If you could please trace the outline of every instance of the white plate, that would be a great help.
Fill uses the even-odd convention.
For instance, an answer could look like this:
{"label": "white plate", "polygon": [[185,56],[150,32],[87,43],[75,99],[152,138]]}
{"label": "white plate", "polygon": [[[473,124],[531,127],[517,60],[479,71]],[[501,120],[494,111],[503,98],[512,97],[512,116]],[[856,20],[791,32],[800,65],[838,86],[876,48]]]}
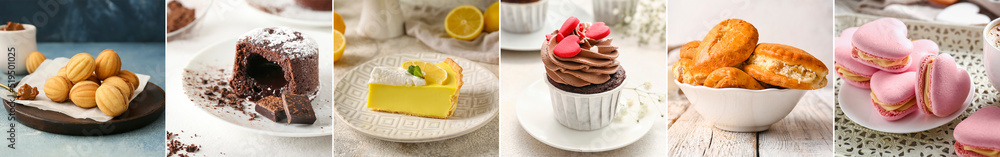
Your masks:
{"label": "white plate", "polygon": [[[551,97],[548,87],[541,79],[531,84],[521,95],[517,102],[516,111],[518,121],[527,133],[543,143],[564,150],[580,152],[595,152],[606,151],[620,148],[628,145],[640,139],[651,129],[657,114],[651,113],[653,109],[646,105],[647,114],[639,119],[638,123],[631,120],[616,120],[608,126],[597,130],[587,131],[574,130],[566,127],[557,122],[553,114],[551,101]],[[626,97],[624,93],[622,97]]]}
{"label": "white plate", "polygon": [[554,0],[550,0],[548,6],[547,18],[543,28],[537,31],[528,33],[516,33],[506,32],[501,29],[501,38],[500,47],[505,50],[526,51],[535,51],[540,50],[542,44],[545,40],[545,35],[559,29],[564,21],[571,16],[575,16],[582,22],[591,22],[594,20],[592,14],[570,1]]}
{"label": "white plate", "polygon": [[894,121],[885,120],[878,112],[875,108],[870,95],[871,91],[868,89],[863,89],[852,86],[845,83],[840,86],[838,99],[841,108],[846,116],[858,124],[867,128],[879,131],[893,133],[909,133],[929,130],[948,123],[963,113],[969,106],[974,99],[975,91],[975,84],[970,84],[970,92],[961,109],[946,117],[939,117],[923,113],[923,111],[917,111],[898,120]]}
{"label": "white plate", "polygon": [[211,9],[214,3],[214,0],[174,0],[178,1],[186,7],[195,9],[195,20],[183,27],[179,29],[172,32],[167,33],[168,38],[173,37],[189,30],[193,27],[207,15],[209,9]]}
{"label": "white plate", "polygon": [[[335,109],[339,118],[357,132],[372,137],[388,141],[413,143],[418,142],[428,142],[449,139],[470,133],[484,126],[498,114],[499,108],[499,80],[492,72],[470,60],[434,53],[410,53],[379,58],[367,62],[350,71],[336,86]],[[366,108],[369,74],[374,67],[397,67],[406,60],[421,60],[433,62],[443,61],[447,57],[453,58],[463,69],[464,84],[460,91],[457,107],[452,117],[444,119],[429,118],[373,111]]]}
{"label": "white plate", "polygon": [[[333,14],[332,11],[316,11],[310,10],[294,5],[294,2],[289,6],[284,10],[291,10],[296,12],[271,13],[258,9],[249,3],[280,3],[280,1],[294,1],[292,0],[247,0],[247,10],[252,10],[252,12],[276,21],[296,25],[315,27],[332,27],[333,23],[332,19]],[[309,19],[314,18],[316,19]]]}
{"label": "white plate", "polygon": [[[248,116],[238,112],[228,107],[220,107],[216,108],[210,107],[215,104],[208,105],[204,104],[196,104],[196,106],[206,113],[218,118],[230,124],[250,131],[268,135],[292,137],[310,137],[332,135],[332,114],[330,101],[332,81],[326,81],[332,79],[332,53],[323,53],[326,52],[332,52],[332,45],[326,44],[319,44],[320,60],[319,58],[320,80],[320,89],[312,103],[317,119],[313,125],[293,124],[289,124],[273,122],[261,116],[257,116],[254,120],[249,120]],[[191,71],[218,71],[218,68],[225,68],[231,71],[234,63],[236,42],[236,36],[231,39],[220,42],[201,50],[190,62],[185,69]],[[318,43],[332,43],[332,33],[298,30]],[[184,85],[185,92],[199,91],[188,85]],[[201,102],[202,98],[189,95],[189,98],[195,102]],[[252,107],[247,112],[253,114],[255,113]],[[222,78],[227,78],[230,76],[225,76]],[[225,75],[220,72],[219,75]]]}

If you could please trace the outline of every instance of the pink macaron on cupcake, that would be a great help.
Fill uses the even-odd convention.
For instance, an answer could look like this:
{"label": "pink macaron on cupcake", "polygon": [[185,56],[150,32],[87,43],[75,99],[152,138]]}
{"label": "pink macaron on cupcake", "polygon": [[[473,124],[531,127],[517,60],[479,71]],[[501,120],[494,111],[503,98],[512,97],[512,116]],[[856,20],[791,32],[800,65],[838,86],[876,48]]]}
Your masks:
{"label": "pink macaron on cupcake", "polygon": [[870,85],[870,81],[873,74],[879,70],[872,67],[861,63],[853,59],[851,52],[853,48],[851,45],[851,40],[854,33],[857,29],[855,26],[842,31],[841,36],[835,39],[835,69],[839,77],[840,77],[848,84],[859,88],[868,89]]}
{"label": "pink macaron on cupcake", "polygon": [[1000,130],[1000,107],[993,106],[989,106],[980,109],[959,123],[954,130],[955,146],[956,153],[961,157],[996,157],[1000,152]]}
{"label": "pink macaron on cupcake", "polygon": [[871,95],[872,101],[876,109],[883,118],[890,121],[898,120],[917,111],[919,107],[916,107],[916,96],[914,90],[917,77],[915,72],[894,73],[883,71],[879,71],[872,76],[871,85]]}
{"label": "pink macaron on cupcake", "polygon": [[917,95],[917,101],[918,105],[922,110],[925,113],[939,117],[945,117],[954,113],[962,108],[967,97],[970,93],[971,84],[971,80],[968,73],[963,69],[959,69],[952,56],[948,54],[940,54],[926,57],[919,66],[921,66],[918,71],[917,84],[915,88]]}
{"label": "pink macaron on cupcake", "polygon": [[907,28],[900,20],[893,18],[882,18],[877,20],[867,23],[859,27],[852,38],[852,45],[854,48],[852,52],[852,57],[863,64],[877,68],[881,70],[896,73],[904,71],[908,68],[910,55],[913,51],[913,42],[907,38]]}
{"label": "pink macaron on cupcake", "polygon": [[930,40],[923,39],[913,41],[914,47],[914,52],[910,56],[910,62],[908,68],[904,71],[909,72],[914,72],[918,71],[921,63],[922,63],[923,59],[929,56],[933,56],[938,54],[939,50],[939,45],[934,42]]}

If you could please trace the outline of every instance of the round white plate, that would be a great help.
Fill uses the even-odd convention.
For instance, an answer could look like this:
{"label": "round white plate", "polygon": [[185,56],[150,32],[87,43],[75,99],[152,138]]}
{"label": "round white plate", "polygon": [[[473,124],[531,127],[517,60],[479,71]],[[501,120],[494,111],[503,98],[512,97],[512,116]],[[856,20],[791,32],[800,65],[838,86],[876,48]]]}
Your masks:
{"label": "round white plate", "polygon": [[543,28],[537,31],[528,33],[513,33],[500,30],[501,39],[500,46],[502,49],[520,51],[535,51],[540,50],[542,44],[545,40],[545,35],[559,29],[563,22],[571,16],[575,16],[582,22],[590,22],[594,21],[593,15],[577,5],[570,1],[554,0],[550,0],[548,5],[546,21]]}
{"label": "round white plate", "polygon": [[908,133],[924,131],[946,124],[962,114],[965,109],[969,107],[974,98],[975,92],[975,84],[970,85],[970,92],[961,109],[954,113],[946,117],[939,117],[923,113],[923,111],[917,111],[898,120],[894,121],[885,120],[878,112],[875,108],[870,96],[871,90],[858,88],[845,83],[841,85],[838,98],[841,108],[847,117],[860,125],[874,130],[891,133]]}
{"label": "round white plate", "polygon": [[172,32],[167,33],[168,38],[173,37],[189,30],[193,27],[207,15],[209,9],[211,9],[214,3],[214,0],[175,0],[178,1],[186,7],[195,9],[195,20],[183,27],[179,29]]}
{"label": "round white plate", "polygon": [[[330,101],[332,81],[320,81],[320,88],[312,102],[317,120],[312,125],[296,124],[290,124],[275,122],[258,115],[254,120],[249,120],[248,116],[227,107],[211,107],[215,104],[195,104],[203,111],[228,123],[247,130],[273,136],[300,137],[310,137],[332,135],[332,114]],[[221,68],[228,69],[225,71],[231,71],[234,63],[236,42],[236,36],[231,39],[217,43],[202,50],[190,61],[185,70],[192,71],[217,71]],[[326,52],[332,52],[332,45],[326,44],[319,44],[320,57],[319,62],[320,80],[332,80],[332,53],[323,53]],[[298,30],[318,43],[332,43],[332,34],[324,32],[318,32],[312,31]],[[186,93],[199,90],[185,84],[184,87]],[[189,98],[195,102],[206,102],[199,97],[189,95]],[[228,78],[231,73],[219,73],[224,78]],[[251,106],[247,112],[252,114],[256,113]]]}
{"label": "round white plate", "polygon": [[[484,126],[498,114],[499,108],[499,80],[492,72],[470,60],[434,53],[410,53],[379,58],[366,62],[349,72],[336,86],[335,109],[339,118],[354,130],[365,135],[388,141],[413,143],[420,142],[428,142],[449,139],[470,133]],[[463,69],[463,77],[464,85],[460,90],[457,107],[451,117],[447,119],[429,118],[373,111],[366,106],[368,91],[367,83],[371,70],[375,67],[397,67],[406,60],[422,60],[432,62],[439,62],[449,57],[456,61]]]}
{"label": "round white plate", "polygon": [[[295,12],[271,13],[258,9],[249,3],[261,3],[265,5],[272,5],[268,3],[282,3],[278,1],[294,1],[292,0],[247,0],[247,9],[254,13],[276,21],[296,25],[315,27],[332,27],[333,23],[332,17],[333,15],[332,11],[316,11],[310,10],[294,5],[294,2],[287,2],[292,4],[283,10],[290,10]],[[311,18],[317,18],[315,19],[309,19]]]}
{"label": "round white plate", "polygon": [[516,111],[518,121],[527,133],[543,143],[559,149],[578,152],[595,152],[606,151],[620,148],[628,145],[638,140],[642,137],[651,129],[657,114],[651,113],[653,110],[650,106],[646,106],[647,113],[642,117],[638,117],[638,124],[632,117],[632,120],[616,120],[608,126],[597,130],[587,131],[576,130],[568,128],[557,122],[553,114],[549,90],[545,83],[541,79],[531,84],[521,95],[517,102]]}

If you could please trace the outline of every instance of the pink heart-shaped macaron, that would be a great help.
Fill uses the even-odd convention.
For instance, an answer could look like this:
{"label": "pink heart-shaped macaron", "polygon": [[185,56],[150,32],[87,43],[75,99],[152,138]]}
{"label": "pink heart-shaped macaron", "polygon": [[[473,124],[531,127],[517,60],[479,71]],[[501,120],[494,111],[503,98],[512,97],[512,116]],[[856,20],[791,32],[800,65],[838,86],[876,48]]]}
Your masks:
{"label": "pink heart-shaped macaron", "polygon": [[[893,18],[882,18],[877,20],[864,24],[857,29],[852,38],[852,46],[858,51],[853,54],[855,59],[864,64],[884,70],[897,73],[905,70],[908,62],[900,64],[882,65],[877,64],[876,62],[896,62],[906,59],[913,51],[913,42],[907,38],[907,29],[905,24],[900,20]],[[866,60],[861,57],[862,55],[871,57],[875,61]]]}
{"label": "pink heart-shaped macaron", "polygon": [[908,68],[904,71],[909,72],[911,71],[914,72],[918,71],[921,66],[919,65],[922,63],[923,59],[929,56],[937,55],[939,51],[939,46],[934,42],[930,40],[924,39],[913,41],[914,47],[914,52],[910,56],[910,62]]}
{"label": "pink heart-shaped macaron", "polygon": [[602,39],[610,34],[610,28],[603,22],[596,22],[590,26],[586,32],[586,36],[589,38],[598,40]]}
{"label": "pink heart-shaped macaron", "polygon": [[[871,89],[873,97],[872,100],[876,109],[884,119],[892,121],[897,120],[917,111],[918,107],[912,106],[904,109],[901,107],[907,107],[905,103],[911,103],[916,96],[914,91],[916,84],[917,74],[914,72],[898,73],[894,73],[883,71],[878,71],[871,78]],[[890,107],[896,107],[897,109],[888,110],[881,105],[886,105]]]}
{"label": "pink heart-shaped macaron", "polygon": [[[852,58],[851,52],[853,49],[851,42],[854,33],[857,29],[857,26],[843,30],[839,38],[835,38],[835,61],[837,73],[845,82],[853,86],[866,89],[870,88],[870,81],[864,79],[870,79],[875,72],[879,71],[879,70],[870,66],[861,63]],[[842,70],[847,72],[841,72]]]}
{"label": "pink heart-shaped macaron", "polygon": [[566,37],[561,41],[557,44],[553,50],[553,53],[557,56],[563,58],[568,58],[576,56],[581,50],[581,49],[578,42],[580,40],[578,36],[574,35],[569,35],[571,36]]}
{"label": "pink heart-shaped macaron", "polygon": [[971,79],[967,71],[959,68],[951,55],[947,54],[941,54],[934,56],[929,56],[923,59],[921,66],[918,71],[918,80],[916,90],[918,94],[917,105],[920,106],[923,112],[929,114],[939,117],[946,117],[959,110],[965,105],[963,104],[970,93],[971,83]]}
{"label": "pink heart-shaped macaron", "polygon": [[571,16],[564,22],[558,32],[564,36],[569,36],[577,27],[580,22],[580,20],[575,17]]}

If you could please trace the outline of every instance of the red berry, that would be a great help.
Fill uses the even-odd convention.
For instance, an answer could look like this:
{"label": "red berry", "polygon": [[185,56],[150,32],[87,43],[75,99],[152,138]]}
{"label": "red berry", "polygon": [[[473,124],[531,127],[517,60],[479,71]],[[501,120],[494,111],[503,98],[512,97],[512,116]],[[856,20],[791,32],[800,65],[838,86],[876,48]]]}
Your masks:
{"label": "red berry", "polygon": [[559,34],[561,34],[564,36],[568,36],[575,30],[577,26],[580,22],[576,17],[572,17],[572,16],[566,20],[563,24],[559,30]]}
{"label": "red berry", "polygon": [[571,35],[567,37],[562,41],[561,41],[554,47],[553,52],[556,56],[563,58],[568,58],[576,56],[581,50],[581,49],[578,43],[580,39],[577,35]]}
{"label": "red berry", "polygon": [[597,22],[590,26],[586,32],[586,36],[589,38],[598,40],[602,39],[606,37],[610,34],[610,28],[607,26],[602,22]]}

